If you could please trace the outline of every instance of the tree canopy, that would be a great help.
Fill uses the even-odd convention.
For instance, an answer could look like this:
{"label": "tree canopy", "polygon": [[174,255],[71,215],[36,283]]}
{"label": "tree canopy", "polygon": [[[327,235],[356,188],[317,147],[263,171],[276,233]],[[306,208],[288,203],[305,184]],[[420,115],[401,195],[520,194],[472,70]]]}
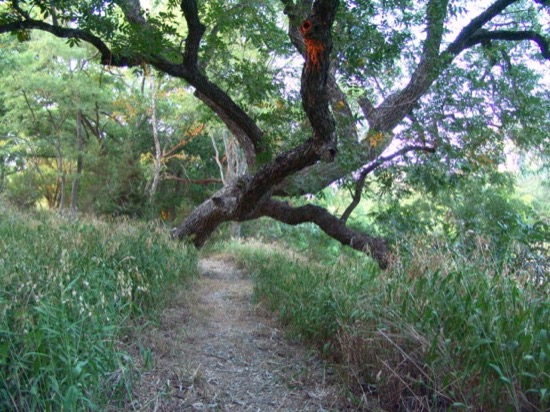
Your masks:
{"label": "tree canopy", "polygon": [[[20,41],[35,41],[33,31],[41,31],[66,40],[74,51],[68,62],[78,60],[78,47],[91,47],[96,53],[95,61],[106,67],[127,67],[147,71],[150,65],[158,72],[183,81],[187,89],[222,122],[240,147],[247,166],[193,210],[173,232],[179,238],[190,238],[199,247],[223,221],[244,221],[266,216],[291,225],[311,222],[342,243],[370,253],[382,267],[387,265],[388,248],[385,239],[350,228],[347,221],[363,193],[369,190],[366,178],[396,162],[411,161],[411,173],[422,169],[427,176],[437,176],[439,171],[470,174],[496,168],[505,161],[505,151],[512,145],[525,152],[547,157],[550,146],[550,86],[548,79],[550,52],[550,2],[543,0],[495,0],[484,2],[460,0],[429,0],[418,2],[407,0],[362,1],[314,0],[249,1],[189,0],[176,1],[100,0],[0,0],[0,33],[12,33]],[[340,217],[315,204],[292,205],[288,198],[316,193],[332,184],[350,184],[354,192],[353,201]],[[105,97],[85,88],[68,94],[67,106],[78,104],[82,113],[113,113]],[[24,80],[43,90],[56,78],[47,79],[47,62],[30,61],[43,76],[28,75]],[[52,115],[46,127],[56,130],[47,145],[51,151],[65,140],[62,120]],[[27,103],[22,95],[18,100],[3,100],[0,112],[10,114],[10,106]],[[186,110],[186,106],[175,103],[159,110]],[[168,132],[182,126],[174,123],[158,128]],[[0,63],[3,71],[8,69],[8,61]]]}

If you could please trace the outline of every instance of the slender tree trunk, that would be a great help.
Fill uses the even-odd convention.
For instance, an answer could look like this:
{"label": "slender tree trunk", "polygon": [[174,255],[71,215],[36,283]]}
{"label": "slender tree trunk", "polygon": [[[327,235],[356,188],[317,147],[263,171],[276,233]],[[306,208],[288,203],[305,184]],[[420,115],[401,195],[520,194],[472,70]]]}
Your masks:
{"label": "slender tree trunk", "polygon": [[210,135],[212,145],[215,153],[214,158],[218,167],[220,175],[223,185],[226,185],[227,181],[226,180],[224,169],[221,158],[220,159],[219,151],[217,147],[214,135]]}
{"label": "slender tree trunk", "polygon": [[[226,132],[222,135],[227,163],[227,171],[226,176],[232,180],[244,175],[247,171],[247,166],[244,154],[239,148],[238,143],[232,134]],[[241,223],[237,221],[232,221],[230,224],[230,233],[233,238],[241,238]]]}
{"label": "slender tree trunk", "polygon": [[4,188],[6,172],[6,166],[5,168],[4,158],[1,158],[0,161],[0,194],[3,192]]}
{"label": "slender tree trunk", "polygon": [[157,89],[154,74],[149,74],[151,93],[151,105],[152,119],[153,137],[155,148],[153,171],[153,175],[150,187],[149,194],[151,204],[153,203],[160,179],[162,154],[158,132],[157,105],[156,107]]}
{"label": "slender tree trunk", "polygon": [[64,162],[63,155],[61,149],[61,144],[59,139],[56,144],[57,158],[57,163],[58,171],[60,175],[58,182],[59,193],[58,202],[58,208],[61,213],[63,213],[65,206],[65,200],[66,178],[66,174],[64,168]]}
{"label": "slender tree trunk", "polygon": [[59,195],[58,208],[61,213],[63,213],[65,208],[65,197],[66,181],[66,177],[65,172],[62,172],[61,176],[59,180]]}
{"label": "slender tree trunk", "polygon": [[[240,176],[244,176],[247,171],[247,165],[245,156],[242,150],[239,149],[238,143],[234,137],[234,136],[227,132],[225,132],[222,136],[225,154],[225,168],[216,143],[215,138],[211,135],[211,140],[215,154],[215,160],[218,166],[222,183],[226,186],[237,180]],[[241,230],[241,223],[237,221],[230,221],[230,232],[232,237],[240,238]]]}
{"label": "slender tree trunk", "polygon": [[72,215],[76,216],[78,208],[78,195],[79,185],[82,173],[83,167],[83,158],[82,151],[83,153],[82,116],[82,112],[80,109],[77,111],[76,122],[76,126],[77,148],[78,152],[77,159],[77,165],[76,174],[73,181],[71,192],[71,203],[70,210]]}

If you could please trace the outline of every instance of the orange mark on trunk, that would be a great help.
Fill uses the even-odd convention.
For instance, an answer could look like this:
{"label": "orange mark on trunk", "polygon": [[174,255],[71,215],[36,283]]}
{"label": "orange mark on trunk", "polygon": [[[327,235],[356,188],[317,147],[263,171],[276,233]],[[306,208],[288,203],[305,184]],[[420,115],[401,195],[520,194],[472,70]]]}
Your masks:
{"label": "orange mark on trunk", "polygon": [[300,31],[304,39],[305,44],[306,48],[306,66],[309,71],[313,69],[317,70],[319,67],[321,61],[322,55],[325,49],[325,46],[322,41],[316,39],[310,38],[310,33],[313,27],[313,26],[310,20],[305,20],[300,27]]}

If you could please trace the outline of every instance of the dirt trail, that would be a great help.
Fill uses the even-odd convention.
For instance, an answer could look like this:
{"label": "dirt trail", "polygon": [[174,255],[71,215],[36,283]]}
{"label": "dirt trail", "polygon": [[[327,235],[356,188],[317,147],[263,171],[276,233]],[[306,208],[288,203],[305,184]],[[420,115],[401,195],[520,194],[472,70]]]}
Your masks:
{"label": "dirt trail", "polygon": [[[146,372],[142,374],[140,384],[135,390],[138,395],[133,410],[176,411],[334,411],[346,409],[339,406],[337,375],[320,361],[316,356],[299,345],[286,340],[269,314],[252,304],[252,284],[246,275],[224,260],[205,259],[200,262],[201,277],[194,286],[191,298],[188,293],[181,302],[164,311],[159,327],[148,329],[143,340],[141,352]],[[152,361],[146,362],[150,350]]]}

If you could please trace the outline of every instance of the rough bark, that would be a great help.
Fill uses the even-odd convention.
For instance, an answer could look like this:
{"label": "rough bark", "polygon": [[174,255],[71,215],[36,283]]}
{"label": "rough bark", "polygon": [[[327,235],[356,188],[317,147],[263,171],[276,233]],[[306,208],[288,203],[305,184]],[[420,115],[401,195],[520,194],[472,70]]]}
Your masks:
{"label": "rough bark", "polygon": [[386,267],[388,262],[388,248],[384,240],[363,234],[346,227],[344,223],[324,209],[317,206],[305,206],[301,208],[293,208],[285,203],[271,199],[273,188],[289,176],[321,159],[332,160],[336,153],[335,122],[329,107],[329,94],[327,83],[329,75],[331,40],[330,31],[338,3],[337,1],[315,2],[311,15],[302,24],[302,33],[304,37],[306,61],[304,65],[301,89],[304,107],[314,131],[313,137],[295,149],[281,154],[272,162],[264,166],[253,176],[242,176],[227,184],[212,197],[195,209],[183,224],[173,230],[173,235],[180,238],[188,238],[197,246],[202,246],[219,224],[225,221],[243,221],[264,216],[268,216],[288,224],[315,223],[330,236],[353,248],[370,254],[382,267]]}
{"label": "rough bark", "polygon": [[[327,82],[327,91],[332,113],[336,122],[336,137],[338,145],[338,155],[331,163],[318,163],[304,169],[282,182],[273,193],[279,196],[293,196],[318,192],[333,182],[341,178],[349,173],[350,160],[357,165],[356,168],[370,161],[368,157],[363,155],[363,149],[359,142],[355,119],[346,95],[341,89],[336,80],[337,67],[334,61],[331,61]],[[300,54],[307,60],[306,45],[301,30],[302,22],[307,19],[312,7],[312,0],[304,0],[296,3],[286,0],[281,0],[285,7],[284,11],[289,19],[288,35],[292,43]]]}
{"label": "rough bark", "polygon": [[389,261],[389,251],[387,242],[382,238],[374,237],[354,230],[346,226],[344,222],[331,214],[324,208],[314,205],[307,205],[294,208],[287,203],[271,199],[264,203],[260,209],[261,215],[268,216],[290,225],[297,225],[308,222],[314,223],[328,235],[345,245],[349,246],[356,250],[368,253],[377,261],[382,269],[387,268]]}
{"label": "rough bark", "polygon": [[303,21],[300,27],[300,31],[304,40],[306,60],[302,71],[301,92],[303,107],[313,128],[313,139],[320,151],[318,156],[331,163],[336,155],[336,124],[329,105],[329,96],[327,88],[327,81],[329,76],[330,56],[332,49],[332,41],[331,30],[338,5],[338,1],[318,1],[314,5],[311,15]]}

